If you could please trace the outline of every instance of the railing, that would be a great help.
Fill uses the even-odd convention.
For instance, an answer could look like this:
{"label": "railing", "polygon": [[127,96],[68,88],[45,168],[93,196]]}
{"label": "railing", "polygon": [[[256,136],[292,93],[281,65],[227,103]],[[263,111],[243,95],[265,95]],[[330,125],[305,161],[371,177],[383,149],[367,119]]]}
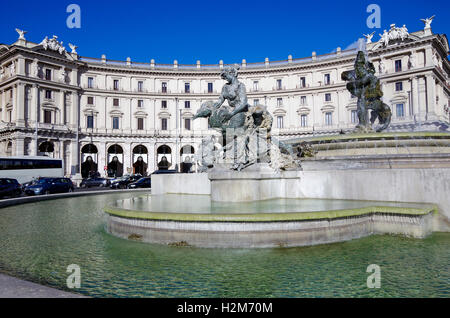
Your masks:
{"label": "railing", "polygon": [[197,71],[212,70],[219,71],[223,68],[236,65],[240,65],[243,70],[248,69],[267,68],[285,66],[328,60],[356,54],[357,50],[355,49],[351,49],[338,52],[330,53],[313,57],[298,58],[290,60],[270,61],[251,63],[247,63],[244,65],[236,63],[232,64],[176,64],[144,63],[140,62],[122,61],[104,59],[100,58],[80,57],[80,60],[92,64],[127,67],[142,69],[169,70],[184,70]]}

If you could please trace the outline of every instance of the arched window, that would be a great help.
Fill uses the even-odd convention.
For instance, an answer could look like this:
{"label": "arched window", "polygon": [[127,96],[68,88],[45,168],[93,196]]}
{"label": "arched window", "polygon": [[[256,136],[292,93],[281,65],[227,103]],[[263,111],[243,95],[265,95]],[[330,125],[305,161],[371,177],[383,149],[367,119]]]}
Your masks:
{"label": "arched window", "polygon": [[81,151],[82,153],[97,154],[98,152],[98,151],[97,147],[93,144],[88,144],[84,146]]}
{"label": "arched window", "polygon": [[108,153],[111,154],[123,154],[123,148],[119,145],[116,144],[111,146],[108,149]]}
{"label": "arched window", "polygon": [[48,141],[44,142],[39,145],[39,151],[42,153],[53,153],[54,151],[54,144],[52,142]]}
{"label": "arched window", "polygon": [[158,147],[157,152],[157,154],[171,154],[171,152],[172,152],[170,147],[166,145],[161,145],[163,146]]}
{"label": "arched window", "polygon": [[133,154],[148,154],[148,151],[146,147],[142,145],[140,145],[136,146],[133,150]]}

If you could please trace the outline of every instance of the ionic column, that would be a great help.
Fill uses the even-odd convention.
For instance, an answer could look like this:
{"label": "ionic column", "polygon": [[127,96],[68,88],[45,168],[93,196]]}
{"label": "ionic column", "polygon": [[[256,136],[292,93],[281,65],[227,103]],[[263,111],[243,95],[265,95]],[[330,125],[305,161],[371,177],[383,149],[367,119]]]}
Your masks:
{"label": "ionic column", "polygon": [[413,77],[412,80],[412,91],[411,96],[412,94],[413,115],[416,119],[417,120],[421,121],[423,119],[422,116],[423,110],[422,112],[423,107],[421,107],[419,99],[418,81],[418,77]]}
{"label": "ionic column", "polygon": [[78,130],[79,122],[79,111],[80,105],[79,100],[79,96],[78,92],[72,92],[72,100],[70,122],[70,127],[75,130]]}
{"label": "ionic column", "polygon": [[6,103],[6,98],[7,92],[8,91],[4,90],[2,92],[2,116],[1,120],[4,122],[7,122],[7,118]]}
{"label": "ionic column", "polygon": [[16,156],[24,156],[24,148],[25,144],[24,139],[23,137],[16,137],[15,140],[14,147],[15,145],[14,154]]}
{"label": "ionic column", "polygon": [[431,75],[426,75],[426,81],[427,103],[427,110],[426,119],[428,120],[432,120],[436,119],[436,86],[434,76],[430,74]]}
{"label": "ionic column", "polygon": [[65,104],[65,93],[62,89],[60,92],[60,105],[59,120],[59,124],[65,125],[63,124],[65,124],[64,120],[66,111]]}
{"label": "ionic column", "polygon": [[22,128],[25,124],[25,84],[20,82],[19,82],[17,86],[16,93],[15,110],[16,108],[16,125]]}

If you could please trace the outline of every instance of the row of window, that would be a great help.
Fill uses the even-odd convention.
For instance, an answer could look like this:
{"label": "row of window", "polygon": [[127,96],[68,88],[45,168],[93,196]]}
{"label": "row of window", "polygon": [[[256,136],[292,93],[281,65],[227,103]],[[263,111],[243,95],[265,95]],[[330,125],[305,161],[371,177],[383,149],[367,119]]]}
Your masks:
{"label": "row of window", "polygon": [[[402,72],[402,60],[395,60],[395,72]],[[324,76],[323,81],[324,85],[331,85],[331,75],[327,72]],[[276,90],[283,90],[283,84],[282,79],[276,79]],[[306,88],[307,86],[306,77],[300,77],[300,83],[299,88]],[[161,93],[168,93],[167,86],[168,88],[167,82],[161,82]],[[120,80],[116,79],[113,82],[113,90],[120,90]],[[191,93],[191,85],[188,81],[184,85],[184,93]],[[94,88],[94,77],[88,77],[88,88]],[[260,87],[259,86],[259,81],[255,80],[253,83],[253,91],[259,91]],[[144,82],[142,81],[138,81],[138,92],[143,92]],[[208,93],[213,93],[213,83],[207,83]],[[51,79],[51,72],[49,75]]]}
{"label": "row of window", "polygon": [[[138,81],[137,84],[137,91],[139,92],[143,92],[144,90],[144,82],[142,81]],[[116,90],[120,90],[120,80],[116,79],[114,80],[113,81],[113,89]],[[162,93],[166,93],[168,92],[167,87],[167,82],[162,82],[161,85],[161,91]],[[88,88],[94,88],[94,78],[92,77],[88,77]],[[214,89],[214,87],[213,83],[207,83],[207,87],[208,93],[213,93]],[[184,92],[186,93],[190,93],[191,91],[191,84],[189,83],[185,83]]]}
{"label": "row of window", "polygon": [[[120,129],[120,117],[112,117],[112,128],[116,130]],[[89,129],[93,129],[94,127],[94,116],[90,115],[88,115],[87,117],[86,115],[87,124],[87,128]],[[144,118],[137,118],[137,130],[144,130]],[[161,118],[161,130],[168,130],[168,119],[166,118]],[[187,130],[191,130],[191,119],[189,118],[185,118],[184,121],[184,129]]]}
{"label": "row of window", "polygon": [[[396,105],[396,118],[405,118],[404,103],[400,103]],[[324,122],[326,126],[333,126],[333,119],[332,112],[324,112]],[[359,120],[356,110],[351,110],[351,124],[357,124]],[[120,129],[120,117],[112,117],[112,123],[113,129]],[[300,123],[301,127],[308,127],[308,115],[304,114],[300,118]],[[94,129],[94,117],[90,114],[87,118],[87,128]],[[284,116],[277,116],[277,128],[281,129],[284,128]],[[161,130],[168,130],[168,118],[161,118]],[[184,130],[191,130],[191,118],[184,118]],[[144,118],[137,118],[137,124],[138,130],[144,130]]]}

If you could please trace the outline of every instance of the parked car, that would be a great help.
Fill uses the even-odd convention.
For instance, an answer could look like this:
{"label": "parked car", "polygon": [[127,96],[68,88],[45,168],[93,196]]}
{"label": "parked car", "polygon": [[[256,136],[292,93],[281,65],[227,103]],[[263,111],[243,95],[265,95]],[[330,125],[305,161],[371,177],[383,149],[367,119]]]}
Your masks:
{"label": "parked car", "polygon": [[21,186],[16,179],[6,178],[1,178],[0,181],[0,198],[11,197],[16,197],[21,195],[22,191]]}
{"label": "parked car", "polygon": [[136,175],[131,175],[125,176],[119,179],[115,180],[111,182],[110,188],[115,189],[126,189],[128,185],[142,178],[142,175],[138,174]]}
{"label": "parked car", "polygon": [[90,178],[82,180],[81,184],[80,182],[80,186],[81,188],[100,187],[108,187],[110,184],[110,180],[105,178],[97,177],[93,177],[95,178]]}
{"label": "parked car", "polygon": [[151,188],[151,177],[144,177],[132,183],[128,184],[128,189],[145,188]]}
{"label": "parked car", "polygon": [[68,178],[40,178],[25,188],[25,194],[30,195],[37,195],[58,193],[74,192],[74,187],[73,182]]}
{"label": "parked car", "polygon": [[176,170],[157,170],[153,172],[152,175],[155,174],[169,174],[178,173],[178,171]]}

